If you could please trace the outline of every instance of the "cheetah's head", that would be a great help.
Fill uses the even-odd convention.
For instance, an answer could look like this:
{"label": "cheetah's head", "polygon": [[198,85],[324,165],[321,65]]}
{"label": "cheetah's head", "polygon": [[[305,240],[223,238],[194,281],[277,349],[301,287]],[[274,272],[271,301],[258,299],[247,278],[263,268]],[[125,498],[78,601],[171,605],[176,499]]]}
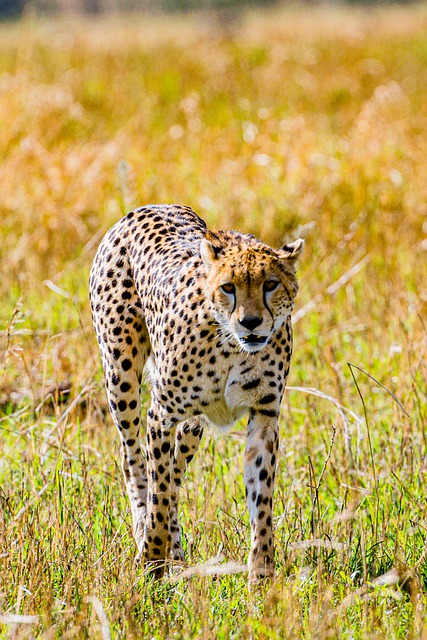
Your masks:
{"label": "cheetah's head", "polygon": [[209,302],[213,316],[220,326],[225,338],[236,340],[245,351],[253,353],[261,350],[268,342],[271,335],[282,326],[292,311],[298,287],[295,271],[296,260],[304,245],[304,241],[299,239],[276,250],[260,242],[250,235],[238,234],[234,232],[208,232],[207,237],[201,241],[200,252],[206,269],[207,277],[205,294]]}

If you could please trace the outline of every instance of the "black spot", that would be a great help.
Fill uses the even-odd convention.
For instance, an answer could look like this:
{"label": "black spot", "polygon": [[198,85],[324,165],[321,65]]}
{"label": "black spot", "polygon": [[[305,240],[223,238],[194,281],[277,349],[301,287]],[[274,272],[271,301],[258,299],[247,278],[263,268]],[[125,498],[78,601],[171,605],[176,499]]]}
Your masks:
{"label": "black spot", "polygon": [[278,417],[278,412],[274,410],[262,409],[261,409],[257,411],[260,414],[269,417]]}
{"label": "black spot", "polygon": [[268,404],[275,401],[276,399],[276,398],[275,394],[268,394],[264,396],[258,401],[260,405],[267,404]]}
{"label": "black spot", "polygon": [[243,390],[248,390],[253,389],[259,386],[261,379],[257,378],[244,384],[242,387]]}
{"label": "black spot", "polygon": [[122,368],[126,371],[128,371],[132,366],[132,362],[128,359],[124,359],[122,362]]}

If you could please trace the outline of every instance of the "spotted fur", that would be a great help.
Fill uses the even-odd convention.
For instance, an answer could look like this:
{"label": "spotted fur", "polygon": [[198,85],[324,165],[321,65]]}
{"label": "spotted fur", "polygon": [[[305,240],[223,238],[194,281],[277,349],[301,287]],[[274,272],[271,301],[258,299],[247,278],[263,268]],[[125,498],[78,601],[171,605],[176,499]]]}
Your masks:
{"label": "spotted fur", "polygon": [[[303,245],[300,239],[275,251],[252,236],[235,232],[210,232],[204,222],[191,208],[174,205],[151,205],[130,212],[109,231],[100,245],[91,270],[90,291],[92,313],[103,364],[110,409],[121,439],[123,472],[132,510],[133,528],[140,558],[158,574],[162,574],[167,557],[180,561],[184,559],[178,517],[178,494],[184,472],[196,452],[206,422],[220,429],[232,424],[245,413],[249,414],[244,472],[251,529],[249,572],[252,581],[274,572],[272,516],[273,489],[278,447],[278,415],[290,364],[292,348],[291,312],[298,287],[295,275],[295,261]],[[144,367],[151,381],[151,404],[147,414],[145,448],[141,443],[140,388]]]}

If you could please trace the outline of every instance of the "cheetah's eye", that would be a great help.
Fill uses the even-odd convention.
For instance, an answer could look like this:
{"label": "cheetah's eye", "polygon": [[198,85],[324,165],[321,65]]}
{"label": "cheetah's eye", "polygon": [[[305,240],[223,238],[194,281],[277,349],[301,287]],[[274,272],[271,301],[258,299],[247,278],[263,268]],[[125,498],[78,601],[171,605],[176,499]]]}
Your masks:
{"label": "cheetah's eye", "polygon": [[224,293],[229,294],[235,294],[236,290],[235,285],[232,283],[226,283],[222,285],[221,284],[221,288]]}
{"label": "cheetah's eye", "polygon": [[264,292],[269,292],[273,291],[279,286],[279,282],[275,280],[268,280],[264,282],[263,287]]}

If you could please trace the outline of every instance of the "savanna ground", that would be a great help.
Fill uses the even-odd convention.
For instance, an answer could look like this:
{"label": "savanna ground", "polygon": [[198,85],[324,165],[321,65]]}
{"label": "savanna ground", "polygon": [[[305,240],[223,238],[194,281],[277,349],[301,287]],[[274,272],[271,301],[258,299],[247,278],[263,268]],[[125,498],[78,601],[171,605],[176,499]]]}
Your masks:
{"label": "savanna ground", "polygon": [[[1,271],[0,346],[0,638],[427,638],[426,400],[427,216],[427,12],[424,6],[365,11],[337,9],[286,11],[250,15],[230,34],[202,18],[155,20],[135,18],[97,22],[24,22],[0,26],[0,267]],[[193,576],[153,585],[135,566],[130,514],[122,480],[117,439],[107,409],[87,298],[87,279],[91,260],[102,234],[131,207],[151,202],[175,202],[192,205],[212,226],[250,231],[277,246],[286,238],[305,235],[307,242],[299,271],[301,288],[295,315],[295,352],[281,418],[281,447],[275,504],[276,582],[270,590],[248,595],[245,572]],[[206,437],[183,485],[181,515],[189,564],[200,573],[238,570],[247,558],[249,538],[242,474],[244,421],[226,438]]]}

